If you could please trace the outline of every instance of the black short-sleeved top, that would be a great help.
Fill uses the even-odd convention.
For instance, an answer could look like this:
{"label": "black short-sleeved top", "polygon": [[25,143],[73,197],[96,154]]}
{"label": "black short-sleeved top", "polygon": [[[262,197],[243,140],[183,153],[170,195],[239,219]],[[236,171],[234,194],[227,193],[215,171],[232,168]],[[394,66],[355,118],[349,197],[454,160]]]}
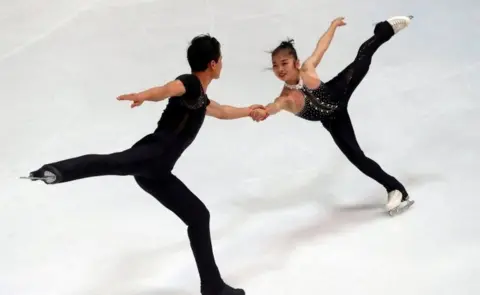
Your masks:
{"label": "black short-sleeved top", "polygon": [[202,126],[206,115],[206,110],[210,102],[203,88],[199,79],[193,74],[182,74],[175,79],[182,82],[186,90],[184,94],[180,96],[170,97],[163,113],[157,124],[157,127],[151,136],[157,138],[154,142],[161,143],[163,152],[163,156],[170,158],[172,165],[188,147],[193,142]]}

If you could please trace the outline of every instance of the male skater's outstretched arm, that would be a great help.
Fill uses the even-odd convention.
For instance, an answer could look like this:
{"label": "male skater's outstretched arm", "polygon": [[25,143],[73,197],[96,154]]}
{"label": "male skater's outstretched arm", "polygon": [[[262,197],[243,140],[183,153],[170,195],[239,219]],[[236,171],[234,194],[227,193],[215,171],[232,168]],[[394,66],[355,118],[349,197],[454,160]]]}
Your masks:
{"label": "male skater's outstretched arm", "polygon": [[264,109],[264,106],[259,104],[255,104],[248,107],[236,107],[228,105],[224,105],[220,104],[216,101],[210,100],[210,104],[207,108],[207,115],[213,117],[220,119],[227,120],[237,119],[247,117],[252,117],[253,111],[260,108]]}
{"label": "male skater's outstretched arm", "polygon": [[[183,83],[178,80],[174,80],[169,82],[162,86],[151,88],[141,92],[122,95],[116,98],[121,101],[123,100],[132,101],[131,107],[133,108],[141,105],[146,101],[158,102],[170,97],[180,96],[186,93],[186,90]],[[229,120],[247,117],[251,117],[253,109],[265,108],[259,104],[255,104],[248,107],[237,107],[229,105],[223,105],[210,99],[210,104],[208,105],[206,115],[220,119]]]}
{"label": "male skater's outstretched arm", "polygon": [[176,79],[167,83],[162,86],[153,87],[143,91],[137,93],[133,93],[121,95],[116,100],[125,101],[132,101],[131,107],[133,108],[142,105],[144,101],[149,101],[156,102],[164,100],[170,97],[179,97],[186,93],[186,89],[184,85],[180,80]]}

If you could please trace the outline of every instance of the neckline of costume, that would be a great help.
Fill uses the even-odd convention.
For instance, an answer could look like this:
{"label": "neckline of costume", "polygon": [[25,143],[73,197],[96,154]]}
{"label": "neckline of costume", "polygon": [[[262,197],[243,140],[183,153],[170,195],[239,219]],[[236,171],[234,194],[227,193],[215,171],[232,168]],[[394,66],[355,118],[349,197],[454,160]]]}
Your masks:
{"label": "neckline of costume", "polygon": [[299,90],[304,88],[304,84],[302,79],[300,78],[298,83],[294,85],[288,84],[289,83],[285,82],[285,87],[289,89],[295,90]]}

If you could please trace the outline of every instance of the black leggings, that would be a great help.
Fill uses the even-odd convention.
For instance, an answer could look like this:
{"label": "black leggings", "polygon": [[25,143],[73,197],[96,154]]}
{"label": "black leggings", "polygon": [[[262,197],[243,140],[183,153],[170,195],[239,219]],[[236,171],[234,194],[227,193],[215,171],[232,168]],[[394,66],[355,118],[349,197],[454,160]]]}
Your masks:
{"label": "black leggings", "polygon": [[333,90],[340,103],[345,104],[347,103],[354,91],[366,75],[369,70],[374,53],[393,36],[394,32],[392,27],[388,22],[384,21],[376,25],[374,31],[374,35],[367,40],[360,46],[354,61],[350,64],[336,76],[326,83],[329,88]]}
{"label": "black leggings", "polygon": [[169,168],[174,161],[168,150],[176,151],[174,146],[166,150],[159,144],[151,141],[148,136],[143,141],[149,143],[142,143],[124,151],[108,154],[90,154],[68,159],[45,165],[41,168],[51,171],[60,176],[59,183],[67,182],[85,178],[112,175],[122,176],[133,175],[137,183],[143,190],[151,195],[180,218],[186,225],[191,248],[195,258],[201,281],[201,289],[215,294],[223,288],[224,284],[214,258],[210,230],[210,214],[203,202],[194,194],[175,176],[171,173]]}
{"label": "black leggings", "polygon": [[368,72],[372,59],[373,55],[381,45],[388,41],[393,36],[394,32],[390,25],[386,21],[376,25],[373,36],[362,44],[354,61],[350,64],[334,78],[326,83],[335,93],[341,103],[345,105],[344,109],[339,111],[333,119],[326,120],[322,122],[325,127],[330,133],[335,143],[352,164],[353,164],[362,172],[382,185],[389,192],[396,189],[400,190],[406,198],[407,193],[403,185],[396,179],[392,176],[388,174],[373,160],[366,156],[358,144],[346,105],[354,91]]}
{"label": "black leggings", "polygon": [[220,291],[224,284],[214,258],[210,230],[210,215],[209,211],[201,200],[186,187],[185,184],[174,175],[170,173],[156,179],[147,178],[135,176],[136,183],[145,191],[154,197],[168,209],[178,216],[187,226],[187,230],[191,248],[195,259],[201,282],[201,289],[210,293],[215,294]]}

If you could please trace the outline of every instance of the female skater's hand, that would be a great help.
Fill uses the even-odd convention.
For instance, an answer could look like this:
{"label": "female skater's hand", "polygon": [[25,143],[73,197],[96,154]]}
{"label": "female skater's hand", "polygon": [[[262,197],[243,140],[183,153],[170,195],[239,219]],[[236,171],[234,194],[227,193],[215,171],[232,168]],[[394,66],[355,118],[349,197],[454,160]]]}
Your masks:
{"label": "female skater's hand", "polygon": [[127,94],[117,97],[117,100],[122,101],[126,100],[128,101],[132,101],[131,108],[137,107],[141,105],[142,105],[143,101],[139,96],[137,93],[130,93],[132,94]]}
{"label": "female skater's hand", "polygon": [[253,110],[260,109],[264,109],[265,107],[263,105],[259,104],[254,104],[250,106],[249,105],[249,109]]}
{"label": "female skater's hand", "polygon": [[261,113],[256,110],[264,110],[265,108],[265,106],[258,104],[254,104],[250,106],[249,105],[250,112],[249,116],[254,120],[258,122],[259,120],[260,122],[261,114]]}
{"label": "female skater's hand", "polygon": [[332,21],[332,25],[336,27],[343,26],[347,24],[344,21],[344,17],[338,17]]}
{"label": "female skater's hand", "polygon": [[258,108],[251,111],[250,116],[254,121],[259,122],[265,120],[267,116],[267,114],[266,110],[262,107],[263,108]]}

